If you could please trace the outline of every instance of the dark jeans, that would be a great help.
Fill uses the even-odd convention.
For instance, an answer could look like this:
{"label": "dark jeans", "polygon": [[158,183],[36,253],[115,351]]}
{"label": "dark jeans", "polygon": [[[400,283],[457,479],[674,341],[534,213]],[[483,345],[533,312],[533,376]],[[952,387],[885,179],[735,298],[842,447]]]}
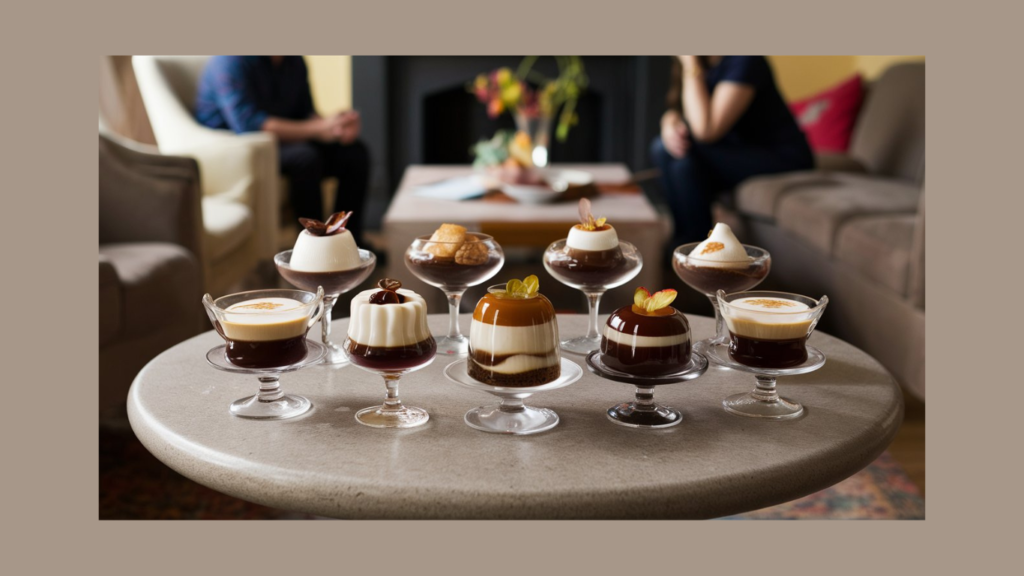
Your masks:
{"label": "dark jeans", "polygon": [[338,188],[333,211],[355,211],[347,227],[353,234],[357,242],[361,244],[362,221],[370,170],[370,160],[368,150],[362,142],[358,140],[350,145],[320,143],[314,141],[283,143],[279,145],[280,170],[289,180],[289,198],[296,216],[324,220],[328,215],[322,214],[321,180],[330,177],[338,178]]}
{"label": "dark jeans", "polygon": [[806,145],[781,148],[774,148],[729,142],[704,143],[692,142],[685,156],[679,160],[669,154],[658,136],[651,145],[652,160],[660,170],[666,198],[673,213],[675,228],[674,246],[705,239],[713,226],[711,206],[719,193],[734,188],[742,181],[753,176],[810,169],[814,166],[813,156]]}

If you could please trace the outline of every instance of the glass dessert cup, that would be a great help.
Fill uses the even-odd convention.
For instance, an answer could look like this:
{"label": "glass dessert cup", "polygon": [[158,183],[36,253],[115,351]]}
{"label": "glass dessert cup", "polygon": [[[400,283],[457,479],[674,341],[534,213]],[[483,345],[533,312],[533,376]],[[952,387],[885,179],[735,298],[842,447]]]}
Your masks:
{"label": "glass dessert cup", "polygon": [[715,313],[716,335],[712,338],[699,341],[693,346],[695,351],[706,353],[709,347],[728,342],[728,336],[725,332],[722,316],[716,296],[716,292],[721,289],[728,293],[747,291],[761,283],[770,271],[771,259],[770,254],[764,249],[744,244],[743,247],[751,260],[736,262],[710,261],[688,255],[702,242],[692,242],[678,247],[673,251],[672,266],[678,277],[691,288],[705,295],[712,304]]}
{"label": "glass dessert cup", "polygon": [[[478,285],[493,277],[501,268],[504,262],[504,254],[499,244],[490,236],[474,232],[467,232],[466,237],[478,240],[481,247],[468,254],[460,253],[459,248],[466,246],[469,242],[456,242],[432,241],[430,235],[419,236],[412,243],[405,253],[405,263],[410,272],[425,283],[441,289],[446,295],[449,306],[449,328],[446,336],[436,338],[437,353],[452,356],[465,356],[468,352],[469,339],[461,332],[459,321],[460,302],[465,291],[470,287]],[[437,251],[458,255],[450,257],[439,256],[425,249],[429,243]]]}
{"label": "glass dessert cup", "polygon": [[552,429],[559,423],[559,416],[551,409],[526,406],[524,400],[535,393],[549,391],[565,387],[579,380],[583,373],[578,365],[562,357],[560,361],[560,376],[555,380],[542,385],[525,387],[495,386],[481,382],[468,375],[468,359],[462,359],[448,365],[444,371],[446,377],[451,381],[470,388],[487,392],[499,397],[499,404],[483,406],[469,410],[464,417],[466,424],[472,428],[486,432],[514,435],[526,435],[538,433]]}
{"label": "glass dessert cup", "polygon": [[617,258],[595,262],[579,259],[572,256],[566,246],[566,238],[551,244],[545,251],[543,258],[544,265],[549,274],[563,284],[582,291],[588,299],[589,317],[587,335],[561,340],[561,348],[569,352],[585,355],[599,349],[601,340],[599,329],[598,316],[600,299],[607,290],[618,287],[635,278],[642,268],[643,262],[640,252],[630,242],[618,241],[622,259]]}
{"label": "glass dessert cup", "polygon": [[[729,341],[707,347],[708,358],[714,363],[727,368],[753,374],[756,380],[754,391],[729,396],[723,402],[724,409],[733,415],[774,420],[799,418],[805,411],[801,404],[779,396],[776,387],[776,377],[804,374],[815,371],[825,364],[825,356],[817,349],[806,344],[828,302],[827,296],[817,300],[795,294],[765,291],[744,292],[726,295],[721,289],[716,296],[730,331]],[[756,322],[759,316],[771,316],[800,332],[797,338],[785,340],[755,339],[738,334],[747,330],[744,323]],[[793,312],[752,312],[729,304],[741,298],[784,298],[806,304],[809,309]],[[784,356],[777,357],[770,346],[784,351]],[[760,356],[745,354],[747,350],[757,350]]]}
{"label": "glass dessert cup", "polygon": [[364,425],[376,428],[410,428],[426,424],[430,415],[423,409],[404,405],[399,396],[399,382],[402,376],[427,366],[434,360],[436,348],[432,338],[413,347],[401,359],[389,358],[375,358],[371,350],[364,355],[352,354],[354,343],[349,337],[345,342],[345,347],[353,364],[362,369],[382,376],[386,387],[386,395],[382,405],[361,409],[355,415],[356,420]]}
{"label": "glass dessert cup", "polygon": [[360,265],[354,269],[326,272],[310,272],[295,270],[290,265],[292,250],[284,251],[274,256],[274,262],[281,276],[291,284],[302,290],[315,291],[322,285],[324,292],[324,310],[321,320],[321,340],[327,352],[323,363],[336,367],[344,367],[350,363],[346,352],[331,340],[332,320],[332,310],[339,296],[350,291],[361,284],[375,270],[376,256],[368,250],[359,249]]}
{"label": "glass dessert cup", "polygon": [[608,409],[607,416],[612,422],[626,427],[655,429],[672,427],[682,422],[683,416],[678,410],[655,402],[653,398],[656,386],[675,384],[695,379],[704,374],[708,367],[708,361],[702,354],[693,352],[688,363],[676,373],[657,376],[636,376],[610,368],[602,362],[600,351],[594,351],[587,356],[586,363],[591,372],[606,379],[635,386],[635,400],[615,405]]}
{"label": "glass dessert cup", "polygon": [[[207,293],[203,298],[203,303],[216,330],[227,343],[210,350],[206,356],[208,363],[219,370],[257,376],[261,386],[257,394],[237,400],[230,405],[230,412],[236,416],[249,419],[276,420],[296,417],[310,410],[313,404],[303,396],[283,393],[279,381],[280,374],[294,371],[320,362],[326,352],[325,346],[306,340],[306,333],[323,314],[323,292],[321,288],[315,293],[285,289],[281,290],[256,290],[224,296],[215,300]],[[263,312],[262,316],[273,317],[279,313],[283,322],[294,322],[302,325],[301,333],[293,338],[260,342],[249,342],[227,336],[225,328],[247,312],[226,311],[231,305],[260,298],[287,298],[299,301],[302,305],[285,313]],[[242,361],[230,351],[238,345],[251,351]]]}

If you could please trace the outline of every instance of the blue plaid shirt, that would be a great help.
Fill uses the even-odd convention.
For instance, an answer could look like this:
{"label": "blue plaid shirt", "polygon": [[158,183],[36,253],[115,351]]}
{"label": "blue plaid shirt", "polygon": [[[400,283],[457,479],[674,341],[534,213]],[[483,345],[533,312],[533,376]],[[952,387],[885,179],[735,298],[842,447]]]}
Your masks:
{"label": "blue plaid shirt", "polygon": [[269,116],[302,121],[315,113],[306,66],[302,56],[287,56],[277,65],[273,64],[269,56],[214,56],[208,62],[199,81],[195,109],[195,118],[203,125],[217,129],[229,129],[237,133],[259,131]]}

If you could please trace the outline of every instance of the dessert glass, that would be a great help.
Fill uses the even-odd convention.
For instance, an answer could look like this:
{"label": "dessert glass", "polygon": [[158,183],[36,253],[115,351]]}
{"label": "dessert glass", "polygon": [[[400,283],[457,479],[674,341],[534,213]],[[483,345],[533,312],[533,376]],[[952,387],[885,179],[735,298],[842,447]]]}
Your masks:
{"label": "dessert glass", "polygon": [[607,410],[607,416],[612,422],[626,427],[639,428],[669,428],[682,422],[683,416],[679,411],[671,407],[659,404],[654,401],[654,391],[656,386],[674,384],[695,379],[704,374],[708,367],[708,361],[701,353],[691,352],[689,362],[676,373],[653,376],[639,376],[618,371],[604,364],[600,350],[587,355],[586,363],[591,372],[605,379],[628,384],[635,386],[635,401],[616,404]]}
{"label": "dessert glass", "polygon": [[474,232],[466,232],[466,238],[475,237],[486,250],[486,259],[481,258],[480,264],[461,264],[453,260],[442,260],[424,249],[429,244],[451,246],[453,251],[467,242],[454,242],[432,241],[430,235],[419,236],[412,243],[405,253],[405,263],[410,272],[425,283],[441,289],[447,297],[449,306],[449,327],[447,336],[436,338],[437,353],[451,356],[462,356],[468,353],[469,340],[460,330],[459,319],[460,303],[463,295],[469,287],[476,286],[493,277],[501,268],[504,262],[504,254],[499,244],[490,236]]}
{"label": "dessert glass", "polygon": [[629,242],[619,241],[622,260],[614,266],[596,270],[588,267],[587,263],[570,256],[566,246],[566,238],[551,244],[545,251],[543,258],[544,265],[549,274],[562,283],[582,291],[588,299],[589,321],[587,335],[562,340],[561,345],[563,350],[584,355],[600,348],[601,337],[599,330],[598,315],[600,299],[607,290],[620,286],[633,279],[641,270],[643,262],[640,252]]}
{"label": "dessert glass", "polygon": [[[306,339],[306,333],[323,313],[323,290],[319,289],[314,293],[299,290],[282,289],[249,291],[224,296],[215,300],[207,293],[202,300],[208,315],[216,330],[226,343],[210,350],[205,358],[215,368],[229,372],[256,375],[260,383],[259,391],[256,395],[239,399],[230,405],[230,412],[237,417],[271,420],[291,418],[307,412],[312,406],[309,400],[299,395],[286,394],[280,389],[279,378],[280,373],[290,372],[319,362],[325,354],[325,347]],[[228,348],[237,342],[226,335],[222,325],[230,319],[253,312],[226,311],[229,307],[237,303],[260,298],[288,298],[302,302],[302,306],[282,313],[260,312],[261,316],[272,317],[279,313],[291,320],[296,316],[300,316],[305,328],[300,337],[286,346],[297,348],[289,361],[274,361],[273,355],[281,355],[275,349],[280,341],[270,341],[262,352],[259,346],[252,348],[250,361],[244,363],[228,358]],[[261,355],[266,358],[268,362],[260,362]]]}
{"label": "dessert glass", "polygon": [[[730,341],[708,347],[708,356],[712,362],[728,368],[754,374],[757,387],[751,392],[729,396],[722,402],[726,412],[741,416],[779,420],[796,418],[802,415],[804,410],[801,404],[779,396],[775,386],[777,377],[808,373],[823,367],[826,358],[819,350],[804,343],[813,331],[828,302],[828,298],[824,296],[818,300],[795,294],[769,291],[756,291],[727,294],[720,289],[716,295],[730,333]],[[798,364],[790,363],[781,368],[769,356],[760,361],[754,356],[735,356],[738,322],[755,322],[759,320],[797,325],[805,335],[799,340],[798,347],[806,350],[806,360]],[[807,304],[808,309],[794,312],[778,311],[754,311],[733,306],[729,303],[741,298],[782,298]]]}
{"label": "dessert glass", "polygon": [[451,381],[464,386],[493,394],[499,398],[499,404],[479,407],[469,410],[464,417],[465,423],[472,428],[486,432],[514,435],[529,435],[549,430],[559,424],[559,417],[553,410],[527,406],[522,402],[532,394],[559,389],[578,381],[582,376],[582,369],[573,362],[561,357],[560,362],[560,376],[555,380],[539,386],[521,387],[505,387],[486,384],[471,377],[468,372],[468,359],[461,359],[448,365],[444,371],[446,377]]}
{"label": "dessert glass", "polygon": [[694,346],[694,351],[705,352],[711,347],[727,342],[722,316],[716,296],[718,289],[730,293],[749,290],[761,283],[770,271],[771,257],[767,250],[746,244],[742,245],[751,260],[739,262],[712,261],[688,255],[702,242],[694,242],[678,246],[674,251],[672,261],[673,268],[679,278],[690,287],[708,297],[715,311],[716,325],[716,335],[712,338],[699,341]]}
{"label": "dessert glass", "polygon": [[322,285],[324,292],[324,309],[321,321],[321,340],[327,351],[324,363],[337,367],[347,366],[349,362],[346,352],[331,340],[332,309],[340,295],[348,292],[363,282],[375,268],[376,258],[372,252],[359,248],[360,265],[354,269],[326,272],[310,272],[295,270],[290,265],[292,250],[283,251],[274,257],[274,262],[281,276],[291,284],[303,290],[314,291]]}

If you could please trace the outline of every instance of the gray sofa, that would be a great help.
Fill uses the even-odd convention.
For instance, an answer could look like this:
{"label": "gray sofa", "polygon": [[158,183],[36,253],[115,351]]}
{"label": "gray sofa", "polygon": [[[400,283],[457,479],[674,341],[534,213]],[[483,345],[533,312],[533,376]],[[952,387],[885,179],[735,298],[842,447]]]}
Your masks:
{"label": "gray sofa", "polygon": [[924,355],[925,297],[925,199],[924,188],[925,142],[925,64],[903,64],[890,67],[871,87],[857,120],[848,156],[821,156],[816,170],[752,178],[735,190],[733,213],[719,216],[736,225],[743,241],[766,248],[773,256],[772,272],[762,287],[792,291],[817,297],[827,293],[830,303],[819,327],[858,346],[879,360],[906,390],[924,400],[925,391]]}
{"label": "gray sofa", "polygon": [[124,414],[128,389],[135,376],[148,361],[167,348],[198,333],[203,328],[201,268],[195,254],[199,252],[202,232],[198,167],[195,160],[149,153],[137,145],[104,131],[101,126],[99,145],[99,406],[101,417],[118,417]]}

